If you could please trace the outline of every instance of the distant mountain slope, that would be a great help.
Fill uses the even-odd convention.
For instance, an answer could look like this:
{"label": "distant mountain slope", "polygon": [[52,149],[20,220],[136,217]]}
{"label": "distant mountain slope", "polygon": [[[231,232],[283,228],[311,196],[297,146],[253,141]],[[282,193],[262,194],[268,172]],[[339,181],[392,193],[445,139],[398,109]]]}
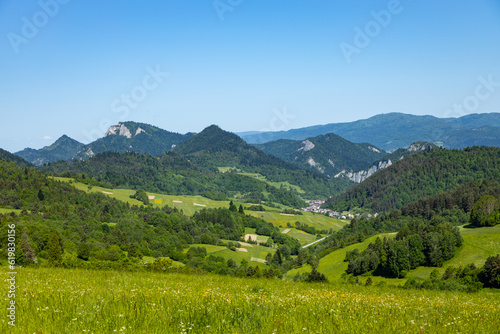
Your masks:
{"label": "distant mountain slope", "polygon": [[413,201],[445,191],[452,190],[465,183],[481,179],[490,180],[500,180],[500,149],[491,147],[473,147],[459,150],[438,149],[411,155],[387,168],[377,173],[360,184],[350,189],[343,194],[329,199],[326,204],[330,208],[339,211],[352,209],[358,207],[377,212],[400,208],[404,205]]}
{"label": "distant mountain slope", "polygon": [[68,160],[80,149],[85,145],[65,135],[63,135],[58,139],[51,145],[38,150],[29,148],[23,150],[15,153],[17,155],[27,161],[37,166],[40,166],[44,164],[59,160]]}
{"label": "distant mountain slope", "polygon": [[259,173],[267,177],[270,181],[279,182],[286,182],[300,187],[306,192],[305,196],[309,198],[324,198],[341,192],[351,185],[349,180],[331,180],[320,173],[306,170],[271,155],[266,154],[257,148],[248,144],[235,134],[223,130],[216,126],[212,125],[183,143],[174,148],[174,152],[184,156],[198,166],[214,170],[218,167],[234,167],[248,173]]}
{"label": "distant mountain slope", "polygon": [[447,148],[461,148],[476,145],[500,146],[500,113],[480,114],[469,115],[458,118],[439,118],[432,116],[418,116],[399,113],[380,114],[364,120],[345,123],[335,123],[308,127],[286,131],[255,133],[240,133],[241,137],[247,142],[257,144],[282,139],[302,140],[323,134],[334,133],[350,141],[357,143],[368,142],[387,151],[391,151],[403,147],[408,147],[412,142],[424,141],[442,145]]}
{"label": "distant mountain slope", "polygon": [[9,152],[5,150],[1,149],[0,150],[0,158],[13,163],[22,168],[25,167],[29,167],[33,165],[31,164],[20,157]]}
{"label": "distant mountain slope", "polygon": [[360,170],[355,171],[346,169],[343,170],[334,176],[337,177],[346,176],[352,181],[358,183],[362,182],[369,177],[375,173],[381,170],[390,166],[394,163],[410,155],[415,154],[422,151],[427,151],[439,148],[435,145],[430,143],[422,142],[417,142],[412,144],[407,148],[401,148],[391,153],[386,155],[382,158],[372,163],[370,167]]}
{"label": "distant mountain slope", "polygon": [[103,152],[89,159],[66,162],[60,161],[41,167],[41,171],[57,175],[80,178],[82,174],[87,174],[110,187],[129,188],[176,195],[202,195],[209,198],[216,199],[239,196],[243,199],[248,199],[268,201],[296,207],[304,205],[303,201],[296,195],[285,189],[279,189],[268,184],[250,177],[233,173],[220,173],[199,168],[181,156],[172,152],[168,152],[156,157],[149,154],[141,154],[133,152],[120,153],[114,152]]}
{"label": "distant mountain slope", "polygon": [[131,151],[139,153],[148,153],[154,155],[159,155],[170,150],[177,145],[194,135],[190,133],[184,135],[167,131],[154,126],[142,123],[132,122],[122,122],[117,125],[109,128],[104,137],[97,140],[83,147],[71,157],[72,159],[85,160],[99,153],[108,151],[119,152],[127,152]]}
{"label": "distant mountain slope", "polygon": [[320,172],[329,177],[332,177],[344,170],[355,171],[370,167],[372,163],[386,155],[385,151],[381,150],[370,144],[355,144],[335,134],[326,134],[300,141],[284,139],[263,144],[254,145],[266,153],[271,154],[303,168],[313,169]]}

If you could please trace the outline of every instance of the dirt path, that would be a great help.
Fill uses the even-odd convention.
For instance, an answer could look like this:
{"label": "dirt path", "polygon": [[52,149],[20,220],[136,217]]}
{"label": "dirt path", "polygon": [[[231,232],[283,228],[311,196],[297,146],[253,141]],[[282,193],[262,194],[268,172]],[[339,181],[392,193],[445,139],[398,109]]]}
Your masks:
{"label": "dirt path", "polygon": [[266,263],[266,260],[264,259],[257,258],[251,257],[250,261],[264,263]]}
{"label": "dirt path", "polygon": [[193,203],[194,206],[205,207],[207,206],[202,204]]}
{"label": "dirt path", "polygon": [[174,200],[173,199],[173,203],[175,203],[182,204],[183,202],[182,201]]}
{"label": "dirt path", "polygon": [[243,242],[239,242],[240,245],[248,247],[254,247],[254,246],[248,243]]}
{"label": "dirt path", "polygon": [[289,228],[287,229],[286,229],[281,232],[282,234],[286,234],[290,232],[292,230]]}
{"label": "dirt path", "polygon": [[113,194],[112,192],[102,191],[102,193],[110,195]]}
{"label": "dirt path", "polygon": [[287,216],[296,216],[293,214],[280,213],[280,215]]}
{"label": "dirt path", "polygon": [[238,251],[243,252],[248,252],[248,250],[244,248],[237,248]]}

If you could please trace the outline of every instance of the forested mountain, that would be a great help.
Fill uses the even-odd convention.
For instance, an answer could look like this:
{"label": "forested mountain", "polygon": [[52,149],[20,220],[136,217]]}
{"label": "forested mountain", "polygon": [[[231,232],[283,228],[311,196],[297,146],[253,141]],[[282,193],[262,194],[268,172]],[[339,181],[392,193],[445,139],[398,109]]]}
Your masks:
{"label": "forested mountain", "polygon": [[443,191],[451,190],[467,182],[481,179],[488,180],[498,180],[500,176],[500,149],[491,147],[472,147],[461,150],[455,150],[439,149],[421,152],[410,156],[377,173],[360,184],[350,189],[343,194],[329,199],[326,204],[330,208],[339,211],[352,209],[357,207],[378,212],[399,208],[406,204],[424,197],[436,194]]}
{"label": "forested mountain", "polygon": [[233,173],[221,173],[200,168],[190,162],[183,157],[173,152],[168,152],[156,157],[149,154],[141,154],[133,152],[120,153],[112,152],[104,152],[86,160],[66,162],[61,161],[50,164],[41,168],[42,171],[56,175],[80,178],[84,174],[109,187],[116,187],[138,189],[142,189],[152,192],[156,192],[181,195],[201,195],[214,199],[225,199],[229,197],[239,196],[244,200],[255,202],[264,201],[274,202],[295,207],[303,206],[304,202],[296,195],[285,189],[279,189],[268,184],[250,177]]}
{"label": "forested mountain", "polygon": [[174,148],[174,152],[184,156],[197,166],[214,171],[218,167],[233,167],[248,173],[259,173],[265,176],[268,180],[276,182],[286,182],[298,186],[305,191],[304,196],[308,198],[324,198],[342,192],[351,185],[351,181],[344,179],[336,179],[330,180],[319,172],[309,171],[282,160],[274,156],[266,154],[257,148],[248,144],[235,134],[223,130],[213,125]]}
{"label": "forested mountain", "polygon": [[190,138],[194,134],[188,133],[183,135],[181,134],[170,132],[148,124],[133,122],[122,122],[117,125],[109,128],[104,137],[97,140],[83,147],[70,158],[75,159],[83,160],[91,157],[98,153],[109,151],[116,152],[127,152],[148,153],[156,156],[168,151],[180,143]]}
{"label": "forested mountain", "polygon": [[0,158],[14,163],[15,164],[20,167],[26,167],[31,166],[33,165],[18,156],[11,153],[7,151],[0,148]]}
{"label": "forested mountain", "polygon": [[386,152],[366,143],[360,144],[353,143],[335,134],[326,134],[300,141],[284,139],[263,144],[256,144],[255,146],[268,154],[273,155],[303,168],[308,168],[320,172],[329,177],[333,177],[342,171],[357,171],[368,168],[372,165],[372,163],[386,155]]}
{"label": "forested mountain", "polygon": [[368,142],[384,150],[392,151],[402,147],[408,147],[412,142],[423,141],[442,145],[446,148],[462,148],[475,145],[500,146],[500,113],[480,114],[474,114],[456,118],[439,118],[432,116],[418,116],[399,113],[388,113],[374,116],[368,119],[345,123],[335,123],[308,127],[286,131],[256,133],[252,132],[239,134],[245,141],[256,144],[283,139],[303,140],[323,134],[334,133],[350,141],[357,143]]}
{"label": "forested mountain", "polygon": [[381,170],[390,166],[394,163],[412,154],[418,153],[420,151],[436,149],[438,147],[434,144],[423,142],[417,142],[412,144],[407,148],[401,148],[389,154],[371,164],[371,166],[362,170],[353,171],[351,170],[343,170],[334,177],[339,177],[343,176],[348,177],[352,181],[359,183],[363,181],[375,173]]}
{"label": "forested mountain", "polygon": [[29,162],[37,166],[41,166],[47,163],[60,160],[67,160],[71,159],[74,154],[85,145],[65,135],[63,135],[58,139],[51,145],[38,150],[27,148],[21,151],[15,153],[15,154]]}

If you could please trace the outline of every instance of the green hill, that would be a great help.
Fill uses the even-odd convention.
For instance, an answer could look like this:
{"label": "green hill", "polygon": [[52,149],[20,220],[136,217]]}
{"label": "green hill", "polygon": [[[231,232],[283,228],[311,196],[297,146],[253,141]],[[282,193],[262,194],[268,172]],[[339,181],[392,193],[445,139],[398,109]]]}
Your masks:
{"label": "green hill", "polygon": [[201,195],[214,199],[239,198],[243,200],[274,202],[295,207],[303,206],[304,202],[295,194],[285,189],[279,189],[267,183],[247,176],[234,173],[221,173],[200,168],[178,154],[169,152],[156,157],[146,154],[141,154],[133,152],[122,153],[110,152],[105,152],[87,160],[67,162],[57,162],[44,166],[41,170],[58,176],[80,178],[82,174],[87,174],[107,187],[112,188],[120,188],[143,189],[150,192],[165,193],[171,195]]}
{"label": "green hill", "polygon": [[223,130],[216,126],[212,125],[193,137],[175,147],[174,152],[183,156],[197,166],[209,170],[216,170],[220,167],[232,167],[246,173],[258,173],[264,176],[271,182],[286,182],[299,187],[305,192],[303,196],[307,198],[324,198],[341,192],[350,187],[351,181],[342,179],[331,180],[320,173],[306,170],[282,160],[274,156],[266,154],[257,148],[248,144],[234,134]]}
{"label": "green hill", "polygon": [[326,206],[338,211],[349,210],[357,207],[377,212],[400,208],[404,205],[422,198],[453,189],[468,182],[476,180],[498,180],[500,176],[500,149],[491,147],[473,147],[460,150],[450,150],[444,149],[425,151],[410,156],[377,173],[339,196],[333,197],[327,201]]}
{"label": "green hill", "polygon": [[[463,243],[461,247],[453,258],[445,262],[442,267],[437,268],[441,276],[444,272],[447,266],[451,266],[455,267],[464,266],[473,263],[479,267],[483,265],[488,256],[493,256],[499,253],[500,245],[500,226],[476,228],[461,228],[461,234],[463,238]],[[370,243],[374,243],[378,236],[381,238],[386,237],[391,238],[395,237],[396,233],[387,233],[373,236],[361,242],[334,251],[319,260],[318,271],[325,274],[330,281],[342,281],[342,276],[348,268],[348,262],[344,261],[347,252],[357,249],[361,252],[367,248]],[[386,281],[393,284],[404,284],[408,279],[415,278],[421,280],[429,278],[430,273],[437,267],[417,267],[419,268],[409,271],[405,279],[387,278],[376,276],[371,277],[375,283],[382,281]],[[309,264],[304,267],[292,270],[287,273],[288,278],[310,272],[312,268]],[[363,281],[367,279],[360,277]]]}
{"label": "green hill", "polygon": [[33,165],[20,157],[9,152],[0,148],[0,158],[14,163],[15,164],[19,167],[28,167]]}
{"label": "green hill", "polygon": [[335,134],[326,134],[300,141],[292,140],[281,140],[255,145],[258,148],[268,154],[270,154],[301,167],[318,171],[329,177],[333,177],[344,170],[352,171],[356,171],[369,168],[373,162],[385,156],[385,152],[369,144],[358,144],[350,142]]}
{"label": "green hill", "polygon": [[85,145],[65,135],[63,135],[51,145],[38,150],[27,148],[21,151],[14,153],[17,155],[33,164],[37,166],[41,166],[48,163],[55,161],[62,160],[68,160],[80,149]]}

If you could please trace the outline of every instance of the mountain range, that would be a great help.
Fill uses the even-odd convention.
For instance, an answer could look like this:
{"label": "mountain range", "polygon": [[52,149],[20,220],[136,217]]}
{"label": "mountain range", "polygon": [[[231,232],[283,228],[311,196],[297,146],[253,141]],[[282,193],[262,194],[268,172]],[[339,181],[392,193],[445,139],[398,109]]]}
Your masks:
{"label": "mountain range", "polygon": [[388,151],[393,151],[399,148],[407,147],[414,142],[423,141],[432,143],[447,148],[463,148],[476,145],[500,146],[500,113],[478,114],[472,114],[457,118],[439,118],[432,116],[418,116],[399,113],[390,113],[377,115],[367,119],[344,123],[334,123],[307,127],[285,131],[267,132],[246,132],[238,133],[247,143],[260,144],[281,139],[303,140],[320,135],[334,133],[350,141],[357,143],[367,142],[381,149]]}

